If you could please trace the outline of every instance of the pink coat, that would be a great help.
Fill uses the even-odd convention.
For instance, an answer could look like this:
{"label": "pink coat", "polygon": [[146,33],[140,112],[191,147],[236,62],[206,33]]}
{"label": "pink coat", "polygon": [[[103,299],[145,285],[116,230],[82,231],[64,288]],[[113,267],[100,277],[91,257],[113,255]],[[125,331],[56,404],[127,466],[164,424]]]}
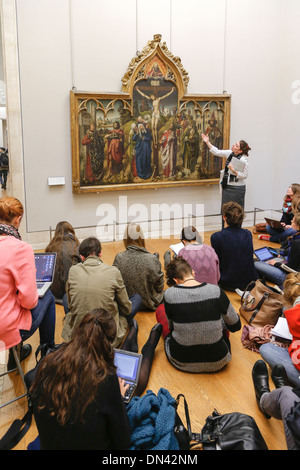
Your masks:
{"label": "pink coat", "polygon": [[19,240],[12,236],[0,237],[0,350],[7,349],[21,342],[20,329],[25,330],[30,330],[32,322],[32,318],[30,310],[36,306],[38,301],[38,294],[36,284],[36,270],[33,249],[29,244]]}

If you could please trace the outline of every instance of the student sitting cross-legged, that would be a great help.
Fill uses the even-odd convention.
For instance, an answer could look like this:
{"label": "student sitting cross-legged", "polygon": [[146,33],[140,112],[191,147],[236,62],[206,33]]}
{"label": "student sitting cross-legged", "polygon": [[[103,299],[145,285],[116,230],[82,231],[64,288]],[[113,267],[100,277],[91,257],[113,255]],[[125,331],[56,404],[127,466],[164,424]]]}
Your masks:
{"label": "student sitting cross-legged", "polygon": [[[165,340],[165,351],[169,360],[176,368],[188,372],[214,372],[220,370],[231,361],[231,347],[226,328],[231,332],[239,331],[241,327],[240,319],[224,291],[215,285],[195,281],[194,273],[186,260],[181,257],[177,257],[168,264],[166,271],[167,283],[171,287],[164,292],[164,304],[158,307],[156,314],[157,321],[161,322],[164,328],[163,333]],[[166,318],[169,324],[166,325]]]}

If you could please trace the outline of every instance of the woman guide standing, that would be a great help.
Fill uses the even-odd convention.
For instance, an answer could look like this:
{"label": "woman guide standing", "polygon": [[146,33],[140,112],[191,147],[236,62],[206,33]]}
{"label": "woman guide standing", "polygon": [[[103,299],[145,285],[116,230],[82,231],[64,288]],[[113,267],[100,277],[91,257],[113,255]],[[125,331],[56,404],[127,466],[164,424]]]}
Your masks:
{"label": "woman guide standing", "polygon": [[[215,147],[210,143],[208,135],[202,134],[202,138],[208,147],[211,153],[215,156],[226,158],[225,168],[220,172],[220,183],[222,187],[222,197],[221,208],[225,202],[236,202],[244,208],[246,188],[246,180],[248,176],[248,153],[251,149],[247,143],[243,139],[235,143],[230,150],[221,150]],[[233,156],[241,162],[240,165],[235,159],[232,163]]]}

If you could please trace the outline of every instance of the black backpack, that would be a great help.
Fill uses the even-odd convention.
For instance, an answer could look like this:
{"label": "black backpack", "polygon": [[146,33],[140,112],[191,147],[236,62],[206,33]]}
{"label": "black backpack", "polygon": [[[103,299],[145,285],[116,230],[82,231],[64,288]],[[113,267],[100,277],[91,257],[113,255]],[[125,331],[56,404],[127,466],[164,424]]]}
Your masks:
{"label": "black backpack", "polygon": [[7,152],[1,155],[1,166],[8,166],[9,162],[8,152],[7,154]]}

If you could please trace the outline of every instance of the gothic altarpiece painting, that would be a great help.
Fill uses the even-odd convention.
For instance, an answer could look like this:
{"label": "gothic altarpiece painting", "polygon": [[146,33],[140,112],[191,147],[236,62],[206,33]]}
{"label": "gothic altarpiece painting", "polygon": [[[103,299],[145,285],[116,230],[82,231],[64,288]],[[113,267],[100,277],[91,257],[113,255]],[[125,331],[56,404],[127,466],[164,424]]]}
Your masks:
{"label": "gothic altarpiece painting", "polygon": [[161,40],[161,35],[155,35],[145,48],[132,59],[122,80],[122,91],[118,93],[94,93],[71,91],[72,170],[73,174],[73,192],[78,193],[166,186],[180,186],[218,183],[219,175],[224,160],[210,154],[201,137],[202,132],[209,134],[211,143],[220,149],[229,147],[230,112],[230,95],[187,95],[188,74],[182,66],[180,58],[173,55]]}

